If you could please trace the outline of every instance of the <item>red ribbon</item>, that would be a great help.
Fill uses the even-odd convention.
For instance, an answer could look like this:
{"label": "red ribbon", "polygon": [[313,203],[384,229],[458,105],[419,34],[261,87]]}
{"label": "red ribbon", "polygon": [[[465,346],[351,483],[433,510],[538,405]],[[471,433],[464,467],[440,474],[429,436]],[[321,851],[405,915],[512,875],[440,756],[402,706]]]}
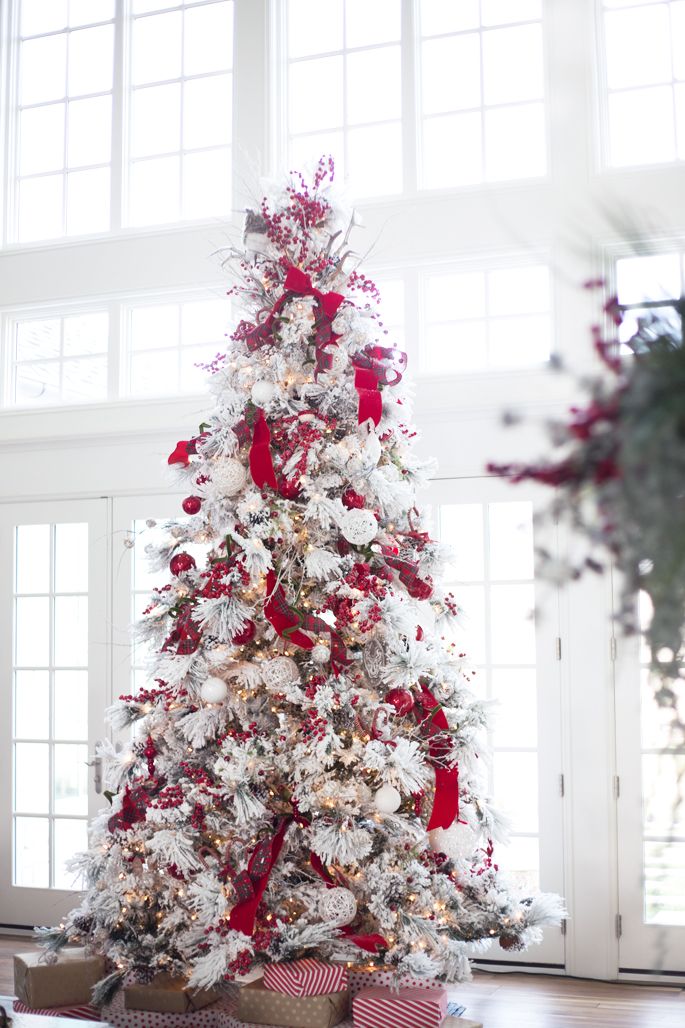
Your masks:
{"label": "red ribbon", "polygon": [[418,716],[419,724],[424,734],[430,738],[429,747],[430,761],[435,771],[435,793],[433,806],[427,827],[428,831],[438,828],[448,829],[459,816],[459,789],[458,766],[444,768],[443,763],[451,751],[451,743],[448,736],[449,726],[445,713],[440,703],[428,689],[424,688],[419,698],[423,713]]}
{"label": "red ribbon", "polygon": [[355,369],[355,388],[359,397],[358,423],[361,424],[371,417],[376,427],[379,423],[382,411],[382,400],[379,385],[397,385],[402,378],[407,365],[407,354],[395,348],[369,345],[354,355],[353,362]]}
{"label": "red ribbon", "polygon": [[264,604],[264,614],[279,635],[300,648],[311,650],[316,643],[300,629],[318,634],[327,633],[331,641],[331,665],[334,675],[338,675],[342,667],[350,663],[343,641],[336,631],[321,618],[312,614],[302,615],[289,604],[282,586],[277,581],[276,574],[269,570],[266,581],[267,597]]}
{"label": "red ribbon", "polygon": [[270,431],[263,412],[260,407],[257,412],[257,416],[254,423],[252,441],[249,456],[250,471],[254,482],[261,490],[267,485],[277,490],[277,482],[270,449]]}
{"label": "red ribbon", "polygon": [[272,837],[260,841],[255,848],[249,860],[247,870],[234,877],[233,882],[239,901],[233,908],[229,917],[230,927],[249,936],[253,936],[256,913],[269,880],[272,869],[280,853],[287,829],[295,818],[291,815],[282,819],[276,832]]}
{"label": "red ribbon", "polygon": [[173,465],[179,463],[187,466],[189,464],[188,445],[189,445],[188,441],[178,441],[174,450],[168,457],[168,464]]}
{"label": "red ribbon", "polygon": [[391,547],[383,545],[381,549],[384,560],[387,566],[398,572],[400,580],[412,597],[420,599],[428,599],[432,595],[433,589],[432,580],[421,578],[418,573],[418,563],[404,559],[396,555]]}
{"label": "red ribbon", "polygon": [[288,270],[284,284],[285,290],[290,293],[301,295],[311,295],[317,300],[322,312],[329,320],[333,320],[344,299],[344,295],[334,292],[325,293],[313,286],[311,278],[300,269],[291,266]]}

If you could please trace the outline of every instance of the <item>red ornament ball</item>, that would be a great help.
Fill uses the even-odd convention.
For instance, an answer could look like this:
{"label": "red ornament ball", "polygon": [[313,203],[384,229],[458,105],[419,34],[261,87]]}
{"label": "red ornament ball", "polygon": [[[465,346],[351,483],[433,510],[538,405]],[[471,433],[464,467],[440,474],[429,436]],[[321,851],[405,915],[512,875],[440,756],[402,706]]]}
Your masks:
{"label": "red ornament ball", "polygon": [[189,554],[185,552],[180,552],[172,557],[169,565],[171,573],[175,576],[188,571],[196,567],[195,559]]}
{"label": "red ornament ball", "polygon": [[248,643],[255,637],[256,631],[256,626],[253,620],[247,620],[245,623],[243,629],[232,636],[232,641],[234,645],[243,645]]}
{"label": "red ornament ball", "polygon": [[364,509],[366,506],[366,499],[350,487],[343,492],[341,499],[343,504],[348,510],[355,509]]}
{"label": "red ornament ball", "polygon": [[300,485],[298,479],[284,479],[279,480],[278,491],[281,496],[286,499],[297,499],[300,493]]}
{"label": "red ornament ball", "polygon": [[182,501],[182,508],[185,513],[189,515],[197,514],[201,508],[202,502],[201,498],[195,495],[191,495]]}
{"label": "red ornament ball", "polygon": [[384,699],[384,702],[391,704],[399,715],[403,716],[410,712],[413,708],[415,704],[413,695],[407,690],[399,688],[394,688],[387,693]]}

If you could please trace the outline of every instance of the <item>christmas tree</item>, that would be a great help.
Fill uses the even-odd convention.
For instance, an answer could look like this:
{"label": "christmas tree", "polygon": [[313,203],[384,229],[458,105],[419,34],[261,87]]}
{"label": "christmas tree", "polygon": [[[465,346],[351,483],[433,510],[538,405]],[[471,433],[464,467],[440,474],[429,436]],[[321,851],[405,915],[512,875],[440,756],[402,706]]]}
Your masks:
{"label": "christmas tree", "polygon": [[[431,469],[411,451],[415,432],[402,382],[407,356],[389,343],[377,312],[378,291],[359,269],[348,240],[354,220],[334,196],[332,161],[321,161],[310,184],[294,173],[246,220],[246,250],[226,257],[240,273],[232,292],[245,311],[227,350],[210,368],[215,407],[195,438],[179,442],[168,459],[185,483],[184,518],[167,525],[168,539],[151,554],[158,569],[170,569],[171,581],[155,590],[138,631],[154,648],[149,685],[136,695],[122,696],[111,712],[114,726],[133,735],[128,752],[107,751],[111,805],[93,825],[90,851],[76,860],[88,883],[83,902],[47,939],[51,946],[84,940],[112,962],[99,996],[110,995],[130,972],[143,981],[164,970],[203,987],[231,980],[259,965],[306,955],[396,968],[399,974],[456,981],[469,975],[468,957],[496,939],[506,949],[520,949],[540,939],[542,924],[558,923],[563,912],[557,896],[518,896],[493,862],[493,844],[502,834],[502,820],[481,794],[477,740],[486,725],[485,705],[475,700],[448,628],[458,613],[455,599],[439,585],[446,549],[430,537],[414,497]],[[205,543],[204,561],[187,551]]]}

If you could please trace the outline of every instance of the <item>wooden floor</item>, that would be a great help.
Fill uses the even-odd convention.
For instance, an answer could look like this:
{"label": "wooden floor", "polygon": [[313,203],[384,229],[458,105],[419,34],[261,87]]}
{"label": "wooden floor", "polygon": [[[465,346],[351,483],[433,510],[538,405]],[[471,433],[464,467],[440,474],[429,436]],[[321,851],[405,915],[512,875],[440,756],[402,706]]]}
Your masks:
{"label": "wooden floor", "polygon": [[[593,1028],[685,1028],[685,988],[616,984],[568,978],[517,973],[494,973],[476,972],[473,981],[450,990],[451,997],[466,1006],[466,1017],[483,1023],[484,1028],[558,1028],[583,1025]],[[12,970],[12,954],[34,948],[30,940],[0,936],[0,995],[11,995],[13,991]]]}

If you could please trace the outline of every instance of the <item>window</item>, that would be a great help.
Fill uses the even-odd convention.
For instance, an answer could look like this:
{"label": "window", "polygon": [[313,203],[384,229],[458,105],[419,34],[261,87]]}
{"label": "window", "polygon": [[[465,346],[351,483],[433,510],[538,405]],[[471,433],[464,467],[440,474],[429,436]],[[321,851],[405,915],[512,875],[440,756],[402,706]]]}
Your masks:
{"label": "window", "polygon": [[533,527],[533,509],[530,501],[443,504],[438,507],[439,538],[453,548],[456,556],[449,576],[462,614],[453,636],[458,652],[465,652],[473,691],[482,699],[495,700],[494,723],[490,741],[493,753],[489,792],[497,806],[514,820],[510,845],[497,850],[496,859],[503,868],[515,875],[522,888],[539,887],[538,758],[536,651]]}
{"label": "window", "polygon": [[401,192],[403,187],[401,34],[401,0],[374,0],[373,5],[360,0],[330,0],[326,6],[326,17],[321,18],[321,0],[287,0],[288,82],[288,156],[290,164],[297,167],[324,153],[334,154],[339,175],[346,175],[353,191],[359,196],[374,196]]}
{"label": "window", "polygon": [[110,223],[110,178],[114,39],[114,0],[50,0],[25,0],[21,5],[20,38],[18,46],[17,172],[18,195],[16,237],[20,242],[107,230]]}
{"label": "window", "polygon": [[681,0],[604,0],[604,26],[606,50],[606,83],[608,90],[608,117],[609,121],[608,162],[615,167],[655,164],[685,159],[685,60],[682,43],[685,33],[685,2]]}
{"label": "window", "polygon": [[[616,284],[619,303],[637,305],[644,301],[652,302],[676,300],[685,292],[685,252],[672,251],[647,255],[619,258],[616,262]],[[625,342],[638,332],[640,319],[655,315],[661,322],[669,325],[678,337],[682,332],[682,324],[679,316],[673,307],[665,306],[650,310],[639,306],[626,312],[620,331],[620,338]]]}
{"label": "window", "polygon": [[[15,198],[9,202],[7,241],[20,243],[105,232],[123,225],[139,226],[228,215],[231,195],[233,0],[133,0],[130,19],[124,19],[124,5],[114,0],[22,0],[16,6],[20,14],[15,84],[17,103],[12,129],[16,139],[16,160],[8,178],[14,181]],[[114,53],[123,56],[114,75]]]}
{"label": "window", "polygon": [[108,399],[108,370],[109,316],[106,310],[59,317],[31,318],[10,322],[8,335],[11,341],[8,406],[70,404]]}
{"label": "window", "polygon": [[421,353],[421,369],[426,372],[449,373],[535,366],[549,359],[552,347],[549,270],[545,266],[533,265],[468,270],[428,271],[423,274],[423,302],[424,318]]}
{"label": "window", "polygon": [[232,27],[233,5],[229,0],[207,3],[188,0],[178,5],[155,0],[133,0],[132,42],[130,171],[128,224],[137,225],[195,219],[230,213],[231,167]]}
{"label": "window", "polygon": [[420,106],[422,139],[419,184],[424,188],[448,187],[545,175],[546,170],[542,0],[462,0],[458,3],[446,3],[441,0],[420,0]]}
{"label": "window", "polygon": [[16,528],[15,543],[13,746],[14,756],[13,812],[14,830],[13,882],[16,886],[67,888],[73,887],[73,875],[66,871],[65,862],[75,852],[87,847],[88,786],[87,776],[88,740],[88,528],[86,524],[26,524]]}
{"label": "window", "polygon": [[207,372],[197,365],[210,363],[218,353],[225,353],[227,344],[228,304],[224,299],[132,306],[129,312],[130,324],[127,383],[123,391],[131,395],[173,395],[186,392],[203,392]]}

